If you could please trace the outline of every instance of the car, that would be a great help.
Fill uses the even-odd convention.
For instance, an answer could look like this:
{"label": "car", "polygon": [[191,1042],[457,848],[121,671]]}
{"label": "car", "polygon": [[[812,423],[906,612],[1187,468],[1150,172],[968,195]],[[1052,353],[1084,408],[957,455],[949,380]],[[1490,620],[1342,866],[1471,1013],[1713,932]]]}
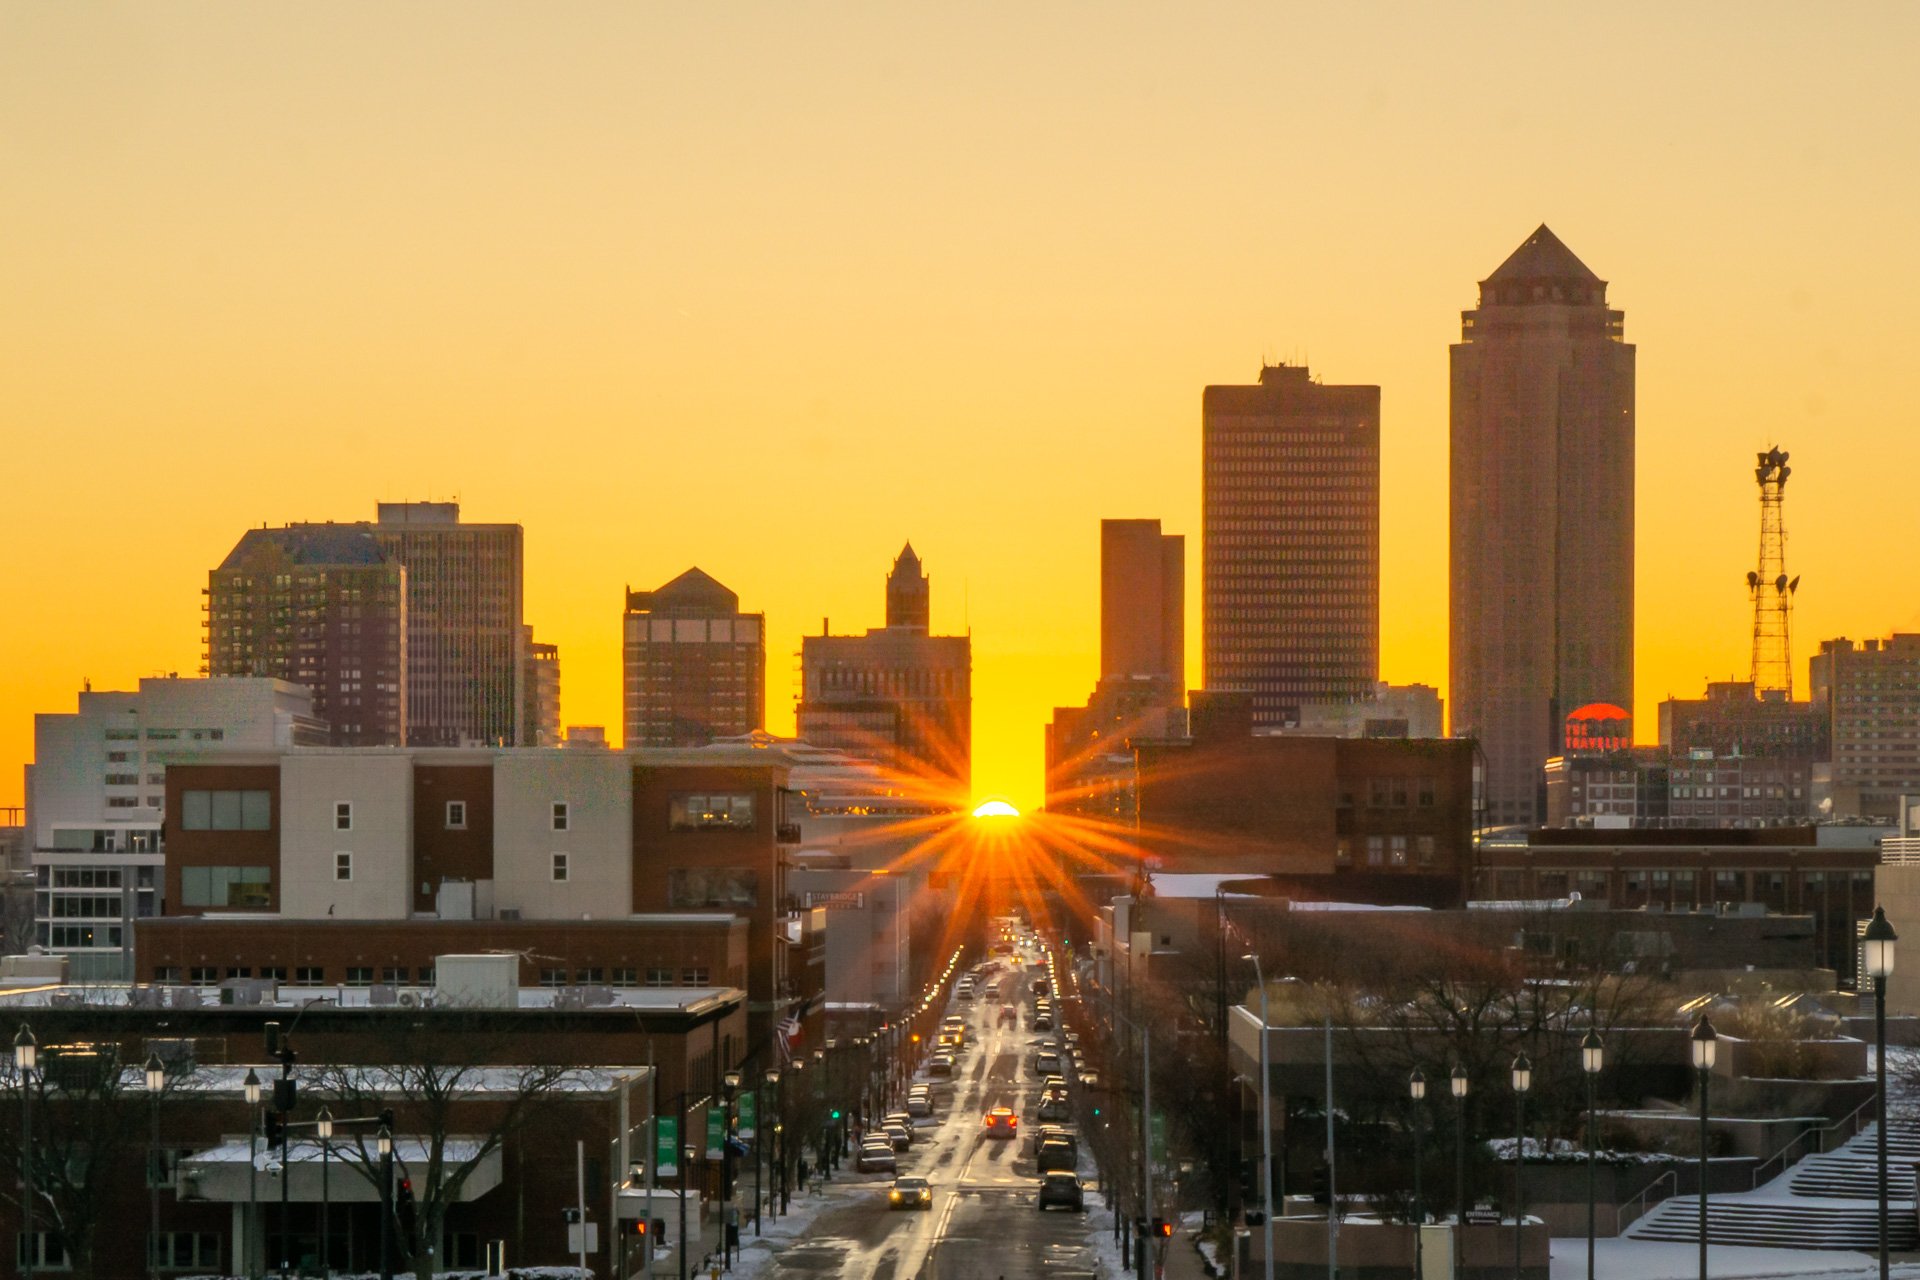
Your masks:
{"label": "car", "polygon": [[1035,1073],[1043,1077],[1058,1076],[1062,1074],[1062,1064],[1060,1055],[1056,1052],[1048,1052],[1043,1050],[1035,1058]]}
{"label": "car", "polygon": [[1043,1011],[1036,1011],[1032,1018],[1031,1025],[1034,1030],[1051,1030],[1053,1026],[1051,1014]]}
{"label": "car", "polygon": [[889,1209],[915,1209],[930,1210],[932,1206],[931,1187],[925,1178],[910,1176],[897,1176],[889,1192]]}
{"label": "car", "polygon": [[1098,1088],[1100,1084],[1100,1076],[1097,1070],[1084,1070],[1079,1073],[1077,1080],[1081,1087],[1089,1090]]}
{"label": "car", "polygon": [[1016,1136],[1018,1118],[1010,1107],[999,1106],[991,1109],[984,1118],[984,1128],[988,1137],[999,1139],[1009,1139]]}
{"label": "car", "polygon": [[997,1026],[1015,1025],[1017,1021],[1017,1012],[1013,1005],[1003,1005],[998,1013]]}
{"label": "car", "polygon": [[909,1112],[902,1110],[887,1112],[882,1118],[882,1125],[889,1125],[898,1124],[908,1129],[911,1135],[913,1128],[913,1118]]}
{"label": "car", "polygon": [[933,1115],[934,1108],[930,1095],[922,1093],[909,1096],[906,1106],[907,1115],[914,1117],[929,1117]]}
{"label": "car", "polygon": [[1042,1082],[1043,1092],[1064,1094],[1066,1090],[1066,1083],[1064,1077],[1058,1074],[1043,1075]]}
{"label": "car", "polygon": [[1066,1097],[1059,1094],[1048,1094],[1042,1098],[1037,1111],[1038,1119],[1046,1123],[1063,1122],[1071,1119],[1071,1107]]}
{"label": "car", "polygon": [[937,1079],[943,1078],[950,1079],[954,1074],[955,1058],[950,1054],[940,1053],[929,1059],[928,1068],[929,1077]]}
{"label": "car", "polygon": [[1066,1170],[1049,1171],[1042,1177],[1037,1198],[1037,1206],[1042,1212],[1054,1204],[1078,1212],[1084,1212],[1085,1207],[1083,1186],[1077,1174]]}
{"label": "car", "polygon": [[912,1142],[912,1133],[908,1127],[895,1123],[882,1125],[879,1132],[884,1133],[895,1151],[904,1150],[910,1147]]}
{"label": "car", "polygon": [[857,1169],[862,1172],[882,1171],[893,1172],[897,1170],[897,1160],[892,1146],[883,1139],[877,1141],[871,1140],[864,1141],[857,1158]]}
{"label": "car", "polygon": [[1076,1163],[1076,1153],[1074,1144],[1062,1138],[1049,1138],[1041,1143],[1036,1155],[1036,1166],[1042,1174],[1062,1170],[1071,1171]]}

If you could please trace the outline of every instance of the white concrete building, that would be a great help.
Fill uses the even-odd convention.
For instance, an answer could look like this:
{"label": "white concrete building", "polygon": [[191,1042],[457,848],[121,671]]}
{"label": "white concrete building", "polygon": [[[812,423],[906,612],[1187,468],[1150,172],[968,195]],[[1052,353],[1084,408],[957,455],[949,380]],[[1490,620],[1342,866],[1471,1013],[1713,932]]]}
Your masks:
{"label": "white concrete building", "polygon": [[166,760],[324,742],[327,727],[313,716],[311,693],[303,686],[266,678],[183,679],[171,677],[142,679],[135,692],[80,692],[76,712],[36,714],[34,762],[25,768],[26,835],[36,879],[35,936],[42,948],[71,957],[71,974],[76,981],[119,979],[131,972],[132,919],[158,913]]}

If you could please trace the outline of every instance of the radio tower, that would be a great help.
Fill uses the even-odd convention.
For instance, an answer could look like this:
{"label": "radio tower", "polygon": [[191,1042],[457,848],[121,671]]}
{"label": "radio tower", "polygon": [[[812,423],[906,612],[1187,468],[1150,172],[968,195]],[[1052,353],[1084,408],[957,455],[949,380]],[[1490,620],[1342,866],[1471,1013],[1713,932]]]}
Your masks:
{"label": "radio tower", "polygon": [[1800,578],[1787,576],[1785,562],[1785,536],[1782,513],[1784,488],[1791,472],[1786,451],[1773,447],[1757,456],[1755,475],[1760,491],[1759,569],[1748,572],[1747,581],[1753,610],[1752,633],[1752,680],[1756,696],[1763,701],[1792,701],[1790,613]]}

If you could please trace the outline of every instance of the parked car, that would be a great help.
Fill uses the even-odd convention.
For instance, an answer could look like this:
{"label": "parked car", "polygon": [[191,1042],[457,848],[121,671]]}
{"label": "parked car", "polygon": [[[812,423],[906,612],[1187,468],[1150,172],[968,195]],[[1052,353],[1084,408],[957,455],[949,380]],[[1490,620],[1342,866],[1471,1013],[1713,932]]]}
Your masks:
{"label": "parked car", "polygon": [[1036,1166],[1041,1173],[1072,1170],[1077,1162],[1074,1144],[1063,1138],[1048,1138],[1040,1144],[1036,1157]]}
{"label": "parked car", "polygon": [[1051,1012],[1036,1011],[1031,1022],[1032,1029],[1042,1031],[1051,1030],[1053,1026]]}
{"label": "parked car", "polygon": [[1044,1123],[1064,1122],[1071,1119],[1071,1107],[1067,1098],[1061,1094],[1048,1094],[1042,1098],[1037,1110],[1038,1119]]}
{"label": "parked car", "polygon": [[857,1158],[857,1167],[861,1172],[883,1171],[892,1172],[897,1169],[897,1161],[893,1148],[885,1138],[864,1140]]}
{"label": "parked car", "polygon": [[1038,1208],[1042,1211],[1055,1205],[1083,1213],[1085,1208],[1083,1187],[1078,1175],[1072,1172],[1061,1170],[1046,1173],[1041,1180],[1037,1201]]}
{"label": "parked car", "polygon": [[931,1078],[938,1079],[951,1079],[954,1071],[955,1060],[952,1054],[940,1053],[929,1060],[928,1067],[928,1073]]}
{"label": "parked car", "polygon": [[911,1146],[912,1138],[911,1130],[905,1126],[897,1123],[888,1123],[881,1127],[880,1132],[884,1133],[895,1151],[905,1150]]}
{"label": "parked car", "polygon": [[1062,1075],[1062,1063],[1060,1055],[1056,1052],[1043,1052],[1036,1056],[1035,1065],[1035,1073],[1043,1077]]}
{"label": "parked car", "polygon": [[931,1117],[934,1110],[931,1095],[926,1093],[918,1093],[909,1096],[906,1106],[906,1113],[912,1117]]}
{"label": "parked car", "polygon": [[889,1209],[917,1209],[930,1210],[932,1206],[931,1187],[925,1178],[910,1176],[900,1176],[895,1178],[889,1194]]}

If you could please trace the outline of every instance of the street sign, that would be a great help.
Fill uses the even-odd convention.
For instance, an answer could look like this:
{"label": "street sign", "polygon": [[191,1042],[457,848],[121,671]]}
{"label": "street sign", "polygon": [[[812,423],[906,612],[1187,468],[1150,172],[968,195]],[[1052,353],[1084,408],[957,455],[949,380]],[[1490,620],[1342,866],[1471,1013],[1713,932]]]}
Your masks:
{"label": "street sign", "polygon": [[709,1106],[706,1113],[706,1145],[707,1155],[710,1160],[722,1159],[725,1143],[724,1108]]}
{"label": "street sign", "polygon": [[598,1252],[597,1223],[570,1223],[567,1228],[568,1238],[567,1252],[571,1254],[592,1253]]}
{"label": "street sign", "polygon": [[1166,1118],[1164,1113],[1156,1112],[1151,1116],[1150,1129],[1153,1162],[1158,1165],[1164,1165],[1167,1158],[1167,1141]]}
{"label": "street sign", "polygon": [[658,1117],[655,1162],[656,1174],[662,1178],[674,1178],[678,1176],[680,1159],[679,1124],[677,1116]]}
{"label": "street sign", "polygon": [[750,1091],[740,1095],[737,1104],[737,1113],[736,1133],[742,1140],[751,1141],[756,1137],[757,1127],[757,1098],[755,1093]]}

